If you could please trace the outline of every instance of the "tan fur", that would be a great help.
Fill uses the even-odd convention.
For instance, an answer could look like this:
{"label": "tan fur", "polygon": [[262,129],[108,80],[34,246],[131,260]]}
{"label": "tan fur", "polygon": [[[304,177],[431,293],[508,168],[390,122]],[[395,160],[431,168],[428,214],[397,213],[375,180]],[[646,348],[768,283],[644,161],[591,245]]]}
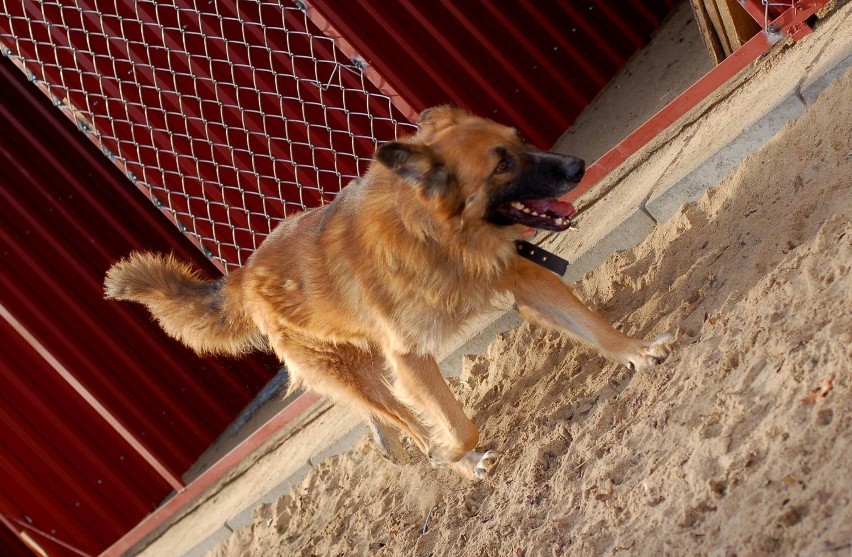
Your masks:
{"label": "tan fur", "polygon": [[200,354],[227,354],[236,355],[264,347],[264,341],[257,329],[244,312],[241,303],[240,272],[232,274],[227,282],[201,280],[194,269],[170,256],[136,252],[110,267],[105,280],[105,298],[136,301],[145,304],[166,332]]}
{"label": "tan fur", "polygon": [[652,364],[669,354],[670,337],[647,342],[622,335],[585,307],[556,275],[516,255],[515,241],[523,237],[524,225],[497,226],[486,220],[490,200],[502,188],[509,188],[512,176],[497,176],[493,170],[499,161],[495,146],[520,154],[530,151],[513,130],[447,106],[424,112],[418,134],[399,145],[401,150],[381,149],[369,171],[342,191],[332,204],[288,219],[274,230],[241,270],[230,275],[220,289],[199,280],[193,271],[171,258],[138,253],[112,267],[106,279],[107,297],[144,302],[168,333],[200,352],[238,353],[259,345],[261,337],[286,365],[293,382],[350,404],[369,422],[395,425],[435,462],[449,464],[466,476],[478,476],[494,462],[494,454],[471,453],[478,443],[478,432],[444,382],[432,354],[471,317],[490,307],[496,295],[512,292],[524,315],[544,325],[566,331],[614,360],[637,369]]}

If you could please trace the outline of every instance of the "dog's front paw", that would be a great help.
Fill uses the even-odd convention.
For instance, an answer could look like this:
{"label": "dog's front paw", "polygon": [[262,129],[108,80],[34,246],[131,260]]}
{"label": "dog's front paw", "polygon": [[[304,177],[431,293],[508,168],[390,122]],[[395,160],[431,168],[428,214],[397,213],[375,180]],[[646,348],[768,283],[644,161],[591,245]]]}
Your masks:
{"label": "dog's front paw", "polygon": [[468,479],[477,480],[481,480],[488,476],[496,464],[500,456],[500,452],[493,450],[489,450],[485,453],[469,452],[460,460],[449,465],[453,469]]}
{"label": "dog's front paw", "polygon": [[483,479],[489,474],[496,464],[500,456],[500,452],[493,450],[487,450],[480,458],[474,469],[474,474],[477,479]]}
{"label": "dog's front paw", "polygon": [[634,353],[624,355],[624,359],[623,363],[633,370],[638,371],[644,370],[654,366],[666,360],[673,350],[673,345],[675,341],[675,336],[667,332],[659,335],[651,341],[639,341],[637,349]]}

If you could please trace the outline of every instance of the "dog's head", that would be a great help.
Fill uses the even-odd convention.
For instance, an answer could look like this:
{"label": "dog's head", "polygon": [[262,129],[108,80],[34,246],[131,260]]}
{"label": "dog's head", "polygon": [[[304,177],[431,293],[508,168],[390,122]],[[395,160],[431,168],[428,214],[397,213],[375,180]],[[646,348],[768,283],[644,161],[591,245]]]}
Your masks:
{"label": "dog's head", "polygon": [[575,187],[583,176],[585,163],[578,158],[545,152],[527,143],[514,128],[503,126],[487,119],[476,117],[454,107],[441,106],[426,111],[421,115],[418,133],[409,140],[384,144],[376,151],[376,160],[389,168],[416,190],[421,198],[438,206],[447,218],[459,218],[465,222],[477,221],[499,227],[516,225],[558,231],[568,228],[574,211],[573,205],[556,200]]}

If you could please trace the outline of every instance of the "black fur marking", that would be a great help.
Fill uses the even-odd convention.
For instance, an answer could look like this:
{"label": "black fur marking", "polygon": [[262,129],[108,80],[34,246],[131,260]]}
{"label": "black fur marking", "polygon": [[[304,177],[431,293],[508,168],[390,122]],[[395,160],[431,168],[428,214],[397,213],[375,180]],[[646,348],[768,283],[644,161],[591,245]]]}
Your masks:
{"label": "black fur marking", "polygon": [[429,147],[395,142],[390,142],[380,146],[375,155],[376,160],[389,168],[409,183],[414,183],[422,187],[426,193],[433,194],[446,193],[450,180],[450,174],[447,168],[434,154]]}
{"label": "black fur marking", "polygon": [[506,226],[515,224],[516,220],[503,210],[506,205],[514,201],[549,199],[556,199],[573,189],[579,183],[584,171],[584,163],[580,159],[552,153],[527,152],[519,155],[517,159],[517,171],[513,179],[503,187],[493,192],[488,202],[488,208],[486,212],[486,220],[498,226]]}

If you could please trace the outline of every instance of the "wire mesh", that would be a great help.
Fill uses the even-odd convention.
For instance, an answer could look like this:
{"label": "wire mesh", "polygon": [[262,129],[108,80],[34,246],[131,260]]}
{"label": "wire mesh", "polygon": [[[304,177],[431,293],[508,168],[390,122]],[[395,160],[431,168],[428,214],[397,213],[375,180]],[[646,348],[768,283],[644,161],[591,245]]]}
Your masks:
{"label": "wire mesh", "polygon": [[361,60],[350,60],[312,24],[304,4],[248,0],[238,2],[137,0],[0,0],[0,48],[57,106],[224,272],[240,266],[278,222],[297,212],[329,202],[351,179],[365,171],[377,144],[415,130],[387,97],[365,78]]}

